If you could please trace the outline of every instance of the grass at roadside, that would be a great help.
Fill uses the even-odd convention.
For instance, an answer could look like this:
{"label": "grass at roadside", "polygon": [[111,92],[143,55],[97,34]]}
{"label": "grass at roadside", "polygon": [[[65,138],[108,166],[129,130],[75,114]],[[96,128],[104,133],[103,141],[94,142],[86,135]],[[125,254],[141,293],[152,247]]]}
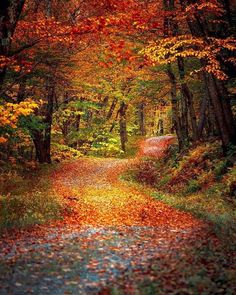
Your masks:
{"label": "grass at roadside", "polygon": [[48,165],[42,165],[41,167],[37,167],[26,171],[13,169],[2,171],[0,178],[0,230],[12,227],[23,227],[34,224],[39,224],[44,223],[50,219],[55,219],[60,218],[63,205],[61,199],[51,185],[51,172],[55,169],[55,165],[50,166]]}
{"label": "grass at roadside", "polygon": [[187,155],[179,155],[173,152],[169,154],[166,158],[160,160],[147,158],[141,160],[122,176],[122,179],[131,183],[156,198],[173,207],[190,213],[206,221],[211,223],[214,231],[218,236],[223,238],[225,241],[232,240],[236,232],[236,201],[234,189],[236,178],[236,169],[232,156],[225,159],[221,156],[218,144],[211,145],[202,145],[196,149],[192,149]]}
{"label": "grass at roadside", "polygon": [[218,196],[214,198],[211,195],[210,197],[203,193],[193,194],[186,196],[182,196],[178,194],[168,194],[156,191],[152,193],[153,197],[166,203],[171,206],[184,211],[189,212],[202,219],[209,222],[213,225],[214,232],[220,237],[227,241],[235,236],[236,232],[236,212],[234,207],[222,198]]}
{"label": "grass at roadside", "polygon": [[149,185],[139,183],[133,178],[132,173],[127,172],[121,176],[121,180],[127,182],[132,185],[139,190],[150,195],[156,199],[161,201],[175,208],[192,214],[198,218],[202,219],[210,224],[213,231],[224,243],[226,245],[231,248],[235,248],[236,226],[236,214],[235,205],[230,203],[225,200],[220,196],[215,197],[211,196],[207,196],[206,194],[202,193],[188,195],[188,196],[175,193],[170,194],[162,191],[158,191],[154,188]]}

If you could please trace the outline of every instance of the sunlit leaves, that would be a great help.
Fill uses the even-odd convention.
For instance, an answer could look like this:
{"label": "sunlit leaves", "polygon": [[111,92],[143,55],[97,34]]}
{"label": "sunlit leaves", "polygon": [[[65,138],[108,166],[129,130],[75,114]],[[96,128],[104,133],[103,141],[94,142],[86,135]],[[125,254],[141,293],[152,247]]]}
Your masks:
{"label": "sunlit leaves", "polygon": [[38,104],[32,101],[25,101],[18,104],[16,103],[5,103],[4,105],[0,105],[0,113],[1,111],[0,123],[3,127],[4,126],[8,125],[13,128],[16,128],[16,124],[20,116],[27,116],[33,113],[36,108],[38,108]]}
{"label": "sunlit leaves", "polygon": [[[39,106],[38,104],[31,100],[30,100],[19,103],[20,104],[14,103],[5,103],[0,105],[0,126],[3,128],[9,127],[12,128],[17,128],[17,124],[20,117],[23,116],[28,116],[34,112]],[[5,137],[1,137],[1,143],[3,143],[7,141],[6,137],[4,136]]]}
{"label": "sunlit leaves", "polygon": [[184,35],[176,37],[171,37],[163,39],[151,44],[140,52],[157,64],[166,64],[171,63],[176,61],[178,57],[187,58],[196,58],[200,60],[207,60],[207,65],[203,69],[210,73],[214,74],[217,78],[223,80],[227,78],[226,74],[223,71],[220,61],[218,59],[224,49],[231,51],[236,51],[236,41],[232,38],[221,39],[213,38],[209,38],[205,40],[201,38],[196,38],[189,35]]}

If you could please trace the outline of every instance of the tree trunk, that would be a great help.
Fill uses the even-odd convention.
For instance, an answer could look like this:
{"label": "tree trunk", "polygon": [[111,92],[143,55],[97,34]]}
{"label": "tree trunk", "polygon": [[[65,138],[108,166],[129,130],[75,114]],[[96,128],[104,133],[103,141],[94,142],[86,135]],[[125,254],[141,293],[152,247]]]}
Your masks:
{"label": "tree trunk", "polygon": [[112,116],[115,109],[117,103],[117,99],[115,98],[114,98],[111,105],[109,110],[107,114],[107,120],[109,120]]}
{"label": "tree trunk", "polygon": [[46,16],[49,17],[47,18],[52,17],[52,1],[50,0],[46,0]]}
{"label": "tree trunk", "polygon": [[221,98],[218,94],[217,91],[215,83],[215,78],[210,74],[206,74],[208,88],[212,103],[215,115],[216,120],[218,124],[221,137],[222,141],[222,145],[225,152],[226,152],[229,146],[236,139],[232,139],[229,131],[227,122],[226,120],[224,111]]}
{"label": "tree trunk", "polygon": [[[177,86],[176,79],[172,70],[170,66],[168,68],[167,73],[170,79],[172,89],[171,90],[172,115],[173,124],[176,131],[177,136],[179,144],[179,150],[183,149],[185,145],[189,143],[188,120],[188,106],[192,104],[192,97],[189,90],[187,85],[184,81],[185,75],[183,58],[178,58],[178,66],[181,85],[181,91],[183,96],[182,99],[182,106],[183,112],[181,116],[179,114],[179,109],[177,97]],[[173,35],[176,36],[178,35],[179,29],[177,22],[174,18],[169,17],[165,17],[164,24],[164,36],[167,37],[169,36],[169,29]],[[174,0],[163,0],[163,4],[164,10],[169,11],[174,9]],[[191,112],[190,116],[193,120],[191,120],[191,124],[194,125],[194,110],[191,107]],[[196,129],[192,127],[194,135],[196,134]],[[181,122],[181,118],[182,117],[182,125]],[[196,115],[195,118],[196,121]]]}
{"label": "tree trunk", "polygon": [[48,102],[47,106],[45,122],[46,122],[45,135],[45,143],[46,157],[46,161],[47,163],[51,163],[51,130],[53,114],[53,106],[55,90],[55,86],[53,84],[52,86],[50,82],[49,83],[47,86],[48,90],[47,89],[48,95]]}
{"label": "tree trunk", "polygon": [[171,95],[172,113],[172,117],[174,128],[176,132],[178,140],[179,145],[179,149],[182,150],[184,148],[185,144],[185,140],[183,137],[182,129],[179,115],[177,99],[177,86],[176,79],[169,65],[167,72],[168,75],[170,80],[171,86]]}
{"label": "tree trunk", "polygon": [[188,105],[190,119],[192,131],[193,141],[195,142],[200,139],[199,138],[197,122],[196,115],[193,103],[193,97],[191,92],[188,87],[186,83],[183,83],[181,86],[182,91],[186,98]]}
{"label": "tree trunk", "polygon": [[113,121],[109,131],[111,133],[113,130],[116,124],[116,122],[120,113],[120,109],[119,108],[116,114],[115,120]]}
{"label": "tree trunk", "polygon": [[44,134],[40,131],[35,130],[35,131],[32,132],[33,136],[33,141],[35,146],[36,154],[36,159],[39,163],[43,164],[44,163],[50,163],[51,161],[48,162],[48,157],[46,153],[47,149],[48,150],[45,146]]}
{"label": "tree trunk", "polygon": [[228,128],[230,135],[231,140],[233,144],[236,144],[236,128],[235,124],[231,107],[230,102],[230,100],[227,89],[226,88],[223,81],[222,81],[215,79],[216,87],[221,98],[222,102],[223,109]]}
{"label": "tree trunk", "polygon": [[207,105],[208,101],[206,96],[204,95],[202,98],[201,102],[200,111],[199,121],[198,126],[198,130],[199,138],[201,138],[203,133],[204,128],[206,121],[206,115]]}
{"label": "tree trunk", "polygon": [[[16,26],[23,8],[25,1],[26,0],[1,0],[0,3],[0,56],[8,57],[12,41]],[[6,66],[0,69],[0,88],[2,85],[5,77],[6,71]]]}
{"label": "tree trunk", "polygon": [[[223,150],[226,152],[231,144],[236,144],[236,129],[230,104],[230,100],[226,91],[225,90],[224,82],[218,80],[211,74],[205,72],[204,79],[206,84],[208,88],[208,90],[213,107],[216,121],[219,127]],[[193,15],[195,19],[187,19],[190,30],[193,36],[197,37],[201,37],[207,42],[209,42],[208,36],[210,36],[208,26],[206,21],[202,15],[201,19],[197,13]],[[182,8],[185,8],[185,4],[181,1]],[[202,66],[205,66],[206,62],[202,60]],[[189,5],[193,2],[188,1]]]}
{"label": "tree trunk", "polygon": [[182,93],[181,100],[181,119],[182,131],[183,135],[186,140],[186,142],[189,142],[189,131],[188,108],[188,103],[185,96]]}
{"label": "tree trunk", "polygon": [[125,153],[126,149],[126,143],[128,139],[127,132],[127,126],[126,117],[127,105],[123,102],[121,102],[120,109],[120,119],[119,123],[120,129],[120,134],[121,148]]}
{"label": "tree trunk", "polygon": [[32,133],[33,141],[35,146],[36,152],[36,158],[39,162],[40,163],[51,163],[51,130],[52,122],[53,110],[53,106],[55,91],[55,85],[52,85],[50,80],[46,86],[46,89],[48,94],[47,99],[47,104],[45,107],[44,114],[44,118],[45,128],[43,131],[39,130],[33,130]]}
{"label": "tree trunk", "polygon": [[142,102],[138,104],[138,112],[139,130],[141,135],[144,136],[146,135],[145,119],[145,115],[144,102]]}
{"label": "tree trunk", "polygon": [[18,103],[22,102],[25,98],[26,86],[26,78],[24,77],[21,81],[19,87],[17,95],[17,103]]}
{"label": "tree trunk", "polygon": [[157,136],[158,135],[163,135],[164,133],[164,124],[163,119],[160,118],[158,124]]}
{"label": "tree trunk", "polygon": [[181,87],[181,91],[187,103],[189,112],[191,125],[192,129],[193,141],[196,142],[199,138],[197,123],[196,115],[193,102],[193,97],[192,93],[189,88],[187,84],[184,80],[185,80],[185,71],[184,62],[183,58],[179,57],[178,60],[178,65],[180,80]]}

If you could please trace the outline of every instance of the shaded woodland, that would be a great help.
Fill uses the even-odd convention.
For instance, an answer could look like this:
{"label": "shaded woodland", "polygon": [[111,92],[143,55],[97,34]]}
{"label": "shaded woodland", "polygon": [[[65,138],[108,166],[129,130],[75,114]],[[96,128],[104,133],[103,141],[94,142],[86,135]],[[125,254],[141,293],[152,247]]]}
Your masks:
{"label": "shaded woodland", "polygon": [[120,1],[116,3],[112,1],[59,1],[9,1],[1,1],[1,45],[0,49],[1,61],[0,79],[1,83],[1,158],[5,161],[10,160],[23,162],[36,160],[41,163],[51,163],[51,150],[65,149],[84,154],[119,155],[126,151],[127,142],[135,136],[150,136],[168,134],[176,134],[180,151],[202,142],[220,139],[225,156],[235,143],[235,56],[235,10],[233,4],[229,1]]}
{"label": "shaded woodland", "polygon": [[235,294],[235,270],[236,140],[236,8],[233,0],[17,0],[0,0],[0,294],[50,294],[54,295],[77,294],[119,295],[172,294]]}

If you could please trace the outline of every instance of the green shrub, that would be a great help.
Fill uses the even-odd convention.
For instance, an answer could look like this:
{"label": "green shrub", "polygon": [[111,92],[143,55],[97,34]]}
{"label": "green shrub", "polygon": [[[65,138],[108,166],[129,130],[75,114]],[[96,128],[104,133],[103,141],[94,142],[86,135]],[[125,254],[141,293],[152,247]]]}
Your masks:
{"label": "green shrub", "polygon": [[170,175],[166,175],[162,178],[161,178],[157,185],[158,188],[160,188],[164,186],[171,180],[171,176]]}
{"label": "green shrub", "polygon": [[67,160],[75,159],[81,157],[83,154],[79,151],[73,148],[66,145],[56,143],[52,143],[51,151],[52,155],[52,159],[59,162]]}
{"label": "green shrub", "polygon": [[200,190],[201,188],[201,186],[197,180],[193,179],[191,180],[189,180],[187,185],[184,191],[185,194],[189,194],[194,193]]}
{"label": "green shrub", "polygon": [[116,156],[122,154],[123,152],[120,147],[120,143],[119,139],[115,137],[111,134],[105,131],[97,135],[91,146],[90,154],[94,155],[105,156],[105,157]]}
{"label": "green shrub", "polygon": [[220,183],[215,183],[205,191],[205,195],[209,198],[215,198],[217,196],[223,196],[225,193],[227,188],[224,184]]}
{"label": "green shrub", "polygon": [[228,161],[226,160],[219,162],[215,167],[213,171],[215,176],[216,180],[220,180],[225,173],[227,172],[228,168]]}

